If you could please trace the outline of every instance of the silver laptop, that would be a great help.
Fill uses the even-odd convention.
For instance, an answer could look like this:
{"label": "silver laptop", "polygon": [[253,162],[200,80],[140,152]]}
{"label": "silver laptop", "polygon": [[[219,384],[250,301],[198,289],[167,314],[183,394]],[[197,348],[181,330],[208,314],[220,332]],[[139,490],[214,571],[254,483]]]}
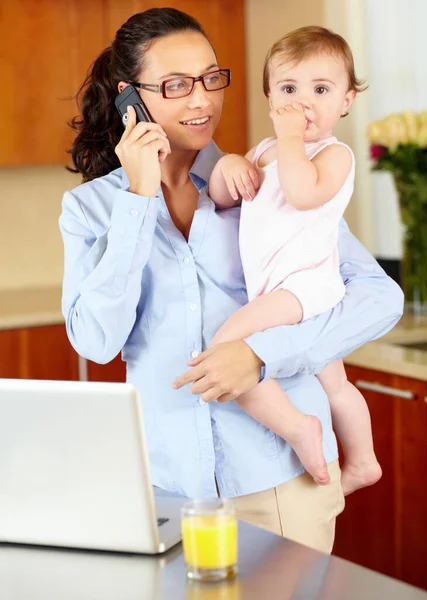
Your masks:
{"label": "silver laptop", "polygon": [[[155,500],[150,474],[140,401],[137,389],[131,384],[0,379],[0,542],[7,542],[101,550],[154,554],[163,552],[180,541],[179,509],[171,510],[171,499],[159,497]],[[180,506],[183,499],[176,499]]]}

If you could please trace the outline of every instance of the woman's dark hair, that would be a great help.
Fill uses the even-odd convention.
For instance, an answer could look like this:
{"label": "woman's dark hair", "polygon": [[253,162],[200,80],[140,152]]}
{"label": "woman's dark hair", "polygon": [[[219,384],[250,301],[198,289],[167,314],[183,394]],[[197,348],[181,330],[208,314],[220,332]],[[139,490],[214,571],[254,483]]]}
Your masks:
{"label": "woman's dark hair", "polygon": [[144,65],[144,55],[153,41],[171,34],[186,31],[198,32],[207,38],[206,34],[198,21],[185,13],[172,8],[153,8],[134,15],[117,31],[114,42],[100,54],[91,66],[85,79],[76,96],[81,115],[72,119],[69,125],[78,133],[69,152],[75,168],[68,168],[73,172],[82,174],[84,182],[107,174],[121,165],[114,149],[123,134],[123,125],[114,103],[115,98],[118,94],[118,82],[123,81],[135,81]]}

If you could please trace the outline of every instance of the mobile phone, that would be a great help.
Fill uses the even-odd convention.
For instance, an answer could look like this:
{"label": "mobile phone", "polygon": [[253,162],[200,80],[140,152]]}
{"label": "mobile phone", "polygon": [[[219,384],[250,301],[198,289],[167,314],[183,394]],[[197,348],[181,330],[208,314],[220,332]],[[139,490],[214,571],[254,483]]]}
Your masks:
{"label": "mobile phone", "polygon": [[129,84],[115,99],[115,105],[121,117],[123,125],[126,127],[128,117],[127,110],[127,106],[133,106],[136,113],[136,122],[144,121],[145,122],[154,122],[146,106],[134,86]]}

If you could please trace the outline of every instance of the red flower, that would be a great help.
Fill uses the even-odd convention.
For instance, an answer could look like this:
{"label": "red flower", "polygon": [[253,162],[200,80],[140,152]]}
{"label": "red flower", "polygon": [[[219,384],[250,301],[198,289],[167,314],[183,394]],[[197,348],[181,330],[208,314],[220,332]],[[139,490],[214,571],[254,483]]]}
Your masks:
{"label": "red flower", "polygon": [[384,154],[386,150],[384,146],[376,144],[372,144],[370,147],[370,156],[372,160],[379,160]]}

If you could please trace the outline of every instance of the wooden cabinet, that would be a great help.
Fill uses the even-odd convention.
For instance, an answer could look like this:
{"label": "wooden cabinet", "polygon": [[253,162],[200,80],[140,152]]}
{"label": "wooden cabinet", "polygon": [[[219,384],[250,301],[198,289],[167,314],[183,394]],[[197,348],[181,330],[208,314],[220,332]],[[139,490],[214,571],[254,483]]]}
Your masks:
{"label": "wooden cabinet", "polygon": [[[9,330],[0,330],[0,378],[52,379],[57,380],[79,380],[79,357],[69,342],[64,325],[23,328]],[[89,381],[122,382],[126,381],[126,367],[119,354],[113,361],[105,365],[101,365],[87,360],[87,373]]]}
{"label": "wooden cabinet", "polygon": [[[400,492],[397,497],[397,503],[396,508],[398,527],[396,534],[399,550],[397,557],[397,577],[415,585],[427,588],[427,576],[425,566],[427,555],[427,478],[426,474],[427,458],[427,383],[421,382],[411,388],[417,397],[412,401],[400,401],[396,413],[396,432],[395,436],[396,450],[396,487]],[[409,388],[410,380],[401,380],[402,387]]]}
{"label": "wooden cabinet", "polygon": [[334,554],[420,587],[427,588],[427,574],[425,568],[425,559],[427,555],[427,479],[424,474],[427,460],[427,382],[412,379],[347,365],[348,378],[362,391],[370,409],[376,453],[383,469],[383,477],[376,485],[356,492],[346,498],[346,509],[337,521]]}
{"label": "wooden cabinet", "polygon": [[21,340],[18,331],[14,330],[5,330],[0,332],[0,378],[21,378],[21,363],[20,359],[21,351]]}
{"label": "wooden cabinet", "polygon": [[121,359],[121,355],[118,355],[114,360],[104,365],[97,364],[91,361],[87,361],[87,367],[88,379],[89,381],[112,382],[125,382],[126,378],[126,365]]}
{"label": "wooden cabinet", "polygon": [[2,2],[0,21],[0,71],[6,84],[1,97],[2,131],[2,143],[0,149],[0,166],[47,163],[66,163],[65,149],[70,145],[71,136],[65,124],[75,110],[72,102],[66,99],[71,96],[76,82],[71,65],[75,51],[68,30],[70,12],[65,1],[39,0],[22,0],[15,2]]}
{"label": "wooden cabinet", "polygon": [[[66,153],[71,144],[72,132],[66,124],[77,112],[75,102],[72,98],[83,81],[86,71],[99,53],[111,42],[117,29],[134,13],[166,3],[143,0],[34,0],[18,0],[14,2],[3,2],[0,9],[0,69],[5,86],[0,102],[2,121],[2,144],[0,148],[0,166],[52,163],[71,163]],[[229,152],[246,153],[246,95],[244,27],[244,0],[212,0],[205,2],[194,0],[171,0],[166,4],[192,14],[202,23],[215,47],[221,66],[231,68],[233,74],[232,85],[226,90],[223,117],[215,138],[220,147]]]}
{"label": "wooden cabinet", "polygon": [[49,326],[26,328],[0,331],[0,377],[5,378],[72,380],[78,380],[78,357],[68,341],[64,325]]}

